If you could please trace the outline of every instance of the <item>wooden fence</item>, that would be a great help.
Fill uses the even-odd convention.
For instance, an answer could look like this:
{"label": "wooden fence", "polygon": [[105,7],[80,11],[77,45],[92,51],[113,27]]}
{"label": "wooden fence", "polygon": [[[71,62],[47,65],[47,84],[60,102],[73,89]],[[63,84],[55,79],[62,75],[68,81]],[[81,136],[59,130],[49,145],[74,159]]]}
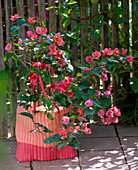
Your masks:
{"label": "wooden fence", "polygon": [[[10,36],[10,32],[9,30],[11,23],[9,19],[12,14],[13,16],[16,12],[20,16],[33,17],[37,14],[45,24],[47,19],[47,21],[49,32],[65,31],[72,30],[74,26],[78,23],[84,24],[86,28],[90,28],[85,30],[83,26],[80,29],[80,35],[77,35],[81,42],[81,45],[77,45],[71,44],[70,47],[72,50],[72,60],[71,58],[73,64],[79,58],[83,65],[84,59],[88,52],[84,52],[86,47],[84,44],[84,41],[88,43],[92,44],[92,50],[94,51],[101,48],[103,49],[106,47],[117,48],[123,47],[129,49],[131,43],[132,47],[133,53],[137,51],[138,47],[138,42],[137,44],[138,36],[135,28],[138,27],[138,20],[137,22],[138,14],[137,9],[130,10],[130,7],[134,6],[136,0],[120,0],[99,0],[97,4],[93,4],[91,0],[89,1],[88,5],[84,5],[84,2],[80,2],[80,7],[76,8],[71,14],[71,22],[69,26],[64,28],[62,24],[62,18],[55,15],[55,10],[53,9],[48,12],[46,11],[46,7],[58,5],[58,3],[63,3],[65,0],[58,0],[58,2],[53,0],[0,0],[0,67],[1,75],[6,73],[1,71],[5,69],[5,64],[3,60],[5,51],[4,48],[4,42],[7,41],[8,43]],[[10,77],[6,81],[9,85],[10,97],[9,95],[10,109],[10,122],[9,126],[11,127],[11,136],[14,137],[15,135],[16,112],[17,102],[16,91],[17,93],[16,67],[12,67],[12,60],[9,60],[8,62],[10,69]],[[7,100],[6,97],[6,86],[2,86],[1,90],[4,93],[0,93],[1,104],[0,105],[0,121],[1,135],[3,138],[7,137],[8,118],[6,106],[5,104]],[[115,7],[121,6],[120,7],[124,8],[123,19],[128,19],[122,24],[116,23],[116,20],[109,21],[109,16],[106,11],[109,11],[110,6]],[[109,25],[106,24],[102,25],[101,30],[101,41],[97,42],[96,39],[96,35],[92,35],[91,39],[89,39],[89,35],[91,31],[95,29],[98,26],[93,24],[93,20],[98,18],[99,13],[104,16],[104,21],[106,21]],[[114,86],[113,98],[115,105],[118,95],[118,86],[115,80],[114,75],[112,78]],[[124,33],[125,37],[124,41],[124,45],[121,45],[120,42],[121,35],[119,29]],[[21,27],[20,33],[23,38],[25,35],[25,29]],[[108,82],[104,84],[105,88],[111,82],[110,77]],[[132,24],[128,22],[132,13]],[[110,15],[115,15],[115,11],[111,10]],[[132,37],[130,31],[132,26]],[[111,25],[111,31],[108,26]],[[130,75],[129,72],[126,81]],[[81,15],[77,15],[78,12]],[[134,69],[136,71],[136,65]],[[126,83],[125,79],[123,83]]]}

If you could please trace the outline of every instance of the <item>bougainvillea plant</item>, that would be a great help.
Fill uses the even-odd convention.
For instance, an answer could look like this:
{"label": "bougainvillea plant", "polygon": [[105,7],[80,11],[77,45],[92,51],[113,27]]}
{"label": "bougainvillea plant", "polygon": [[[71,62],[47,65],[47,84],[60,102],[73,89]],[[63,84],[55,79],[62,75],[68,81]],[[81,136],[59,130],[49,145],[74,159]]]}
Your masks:
{"label": "bougainvillea plant", "polygon": [[[112,123],[118,123],[118,116],[121,116],[120,110],[116,106],[112,106],[111,101],[111,96],[112,86],[110,85],[105,89],[95,86],[96,81],[107,81],[108,79],[107,73],[112,74],[119,64],[121,70],[123,70],[127,68],[133,60],[133,56],[126,56],[127,50],[122,49],[122,54],[117,47],[113,50],[106,48],[100,52],[101,51],[95,51],[91,56],[87,56],[85,65],[79,68],[80,72],[75,77],[71,77],[73,69],[68,54],[62,48],[65,43],[59,32],[57,33],[47,34],[47,29],[43,23],[36,19],[35,20],[31,18],[25,19],[16,14],[10,18],[13,22],[13,26],[11,28],[11,42],[6,45],[5,49],[7,52],[5,56],[5,61],[11,56],[14,60],[23,64],[24,68],[22,75],[24,82],[22,89],[19,93],[18,98],[20,101],[20,106],[25,108],[27,111],[19,114],[29,117],[37,128],[37,132],[42,134],[46,136],[46,133],[51,133],[51,130],[41,124],[35,124],[34,119],[35,115],[40,111],[36,110],[36,104],[42,104],[45,108],[45,113],[50,120],[54,119],[51,113],[51,109],[57,109],[59,115],[60,113],[60,106],[67,108],[72,108],[72,111],[64,114],[62,118],[62,127],[57,135],[46,137],[44,143],[49,143],[56,142],[59,149],[64,146],[68,145],[77,149],[79,141],[76,134],[84,134],[82,133],[91,134],[91,129],[87,125],[88,121],[93,119],[93,115],[96,114],[100,117],[103,123],[108,125]],[[26,38],[20,38],[19,30],[21,26],[33,26],[35,31],[27,31]],[[33,109],[33,114],[28,111],[31,105]],[[38,128],[44,128],[43,132]],[[30,133],[36,132],[32,130]]]}

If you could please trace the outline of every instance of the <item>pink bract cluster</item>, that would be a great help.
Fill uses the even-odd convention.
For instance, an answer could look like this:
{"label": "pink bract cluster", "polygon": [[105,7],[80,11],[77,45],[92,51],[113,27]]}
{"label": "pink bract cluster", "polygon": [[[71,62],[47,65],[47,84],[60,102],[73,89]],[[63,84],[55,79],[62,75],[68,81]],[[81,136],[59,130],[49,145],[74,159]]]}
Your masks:
{"label": "pink bract cluster", "polygon": [[109,109],[107,110],[109,111],[106,111],[102,109],[101,108],[99,112],[98,113],[98,117],[99,115],[102,119],[102,121],[105,125],[108,124],[108,125],[112,123],[118,123],[119,119],[118,121],[118,116],[122,116],[121,115],[120,109],[119,109],[115,106]]}

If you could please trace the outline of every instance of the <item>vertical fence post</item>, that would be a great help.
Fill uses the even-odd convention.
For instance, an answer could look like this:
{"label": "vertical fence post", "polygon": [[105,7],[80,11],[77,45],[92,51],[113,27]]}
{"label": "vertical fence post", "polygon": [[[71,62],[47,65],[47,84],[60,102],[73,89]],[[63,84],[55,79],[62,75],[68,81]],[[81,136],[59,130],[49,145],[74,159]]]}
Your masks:
{"label": "vertical fence post", "polygon": [[38,15],[40,19],[44,22],[45,25],[46,23],[46,15],[45,11],[46,13],[45,8],[45,0],[37,0],[38,8]]}
{"label": "vertical fence post", "polygon": [[[129,0],[122,0],[122,7],[125,11],[125,13],[123,15],[123,19],[127,19],[127,21],[125,21],[122,25],[122,31],[124,39],[124,48],[128,49],[129,52]],[[130,77],[130,73],[129,71],[123,79],[123,88],[124,86],[127,90],[130,89],[130,85],[128,80]]]}
{"label": "vertical fence post", "polygon": [[[53,32],[57,32],[57,23],[56,18],[55,9],[51,9],[50,11],[49,9],[49,33]],[[51,6],[55,6],[55,1],[48,0],[48,6],[50,7]]]}
{"label": "vertical fence post", "polygon": [[[28,15],[26,16],[31,17],[35,17],[35,5],[34,0],[27,0],[27,13]],[[29,30],[33,31],[34,33],[35,30],[33,26],[29,26]]]}
{"label": "vertical fence post", "polygon": [[[24,0],[16,0],[16,10],[19,16],[22,17],[24,16]],[[22,72],[24,71],[24,65],[23,64],[19,62],[19,78],[23,77],[22,76]],[[26,37],[25,36],[25,29],[22,25],[19,30],[20,36],[22,38]],[[26,58],[24,51],[23,53],[22,51],[23,55],[22,60],[24,60],[25,62]],[[19,88],[22,88],[22,83],[20,80],[20,83]]]}
{"label": "vertical fence post", "polygon": [[[77,61],[78,57],[78,44],[76,43],[71,43],[70,46],[72,51],[71,55],[72,54],[71,60],[75,71],[74,75],[75,74],[76,76],[77,72],[77,67],[76,67],[74,62]],[[72,11],[71,16],[71,18],[76,19],[77,19],[77,15],[76,11],[77,13],[76,8]],[[71,20],[71,25],[70,23],[71,29],[72,32],[73,30],[73,29],[75,26],[77,22],[75,20]],[[77,34],[76,36],[78,36]]]}
{"label": "vertical fence post", "polygon": [[[133,54],[138,53],[138,29],[137,31],[138,25],[138,11],[137,7],[138,1],[136,0],[132,0],[132,46]],[[134,77],[135,75],[138,79],[138,58],[135,58],[136,63],[134,64],[133,65],[133,69]]]}
{"label": "vertical fence post", "polygon": [[[10,72],[9,75],[9,91],[10,95],[9,93],[10,105],[10,114],[11,130],[11,137],[15,137],[15,132],[16,116],[17,100],[16,94],[17,90],[17,86],[16,82],[17,84],[16,75],[16,66],[12,66],[13,62],[13,59],[11,58],[8,60]],[[6,38],[7,42],[10,42],[9,37],[10,39],[10,27],[11,23],[9,17],[10,19],[12,6],[12,1],[10,0],[6,0],[4,1],[5,3],[5,16],[6,32]]]}
{"label": "vertical fence post", "polygon": [[3,33],[3,28],[2,17],[2,13],[1,0],[0,2],[0,82],[1,80],[0,87],[0,137],[5,138],[7,137],[7,116],[6,101],[6,89],[5,82],[6,84],[5,77],[5,66],[3,58],[4,58],[4,53],[3,38],[4,40]]}
{"label": "vertical fence post", "polygon": [[[104,20],[107,24],[104,24],[102,27],[102,49],[107,48],[109,48],[109,29],[108,25],[107,26],[108,23],[107,10],[108,12],[108,0],[101,0],[101,12],[104,17]],[[108,79],[108,81],[104,82],[103,83],[104,88],[107,89],[107,88],[110,83],[110,74],[107,73]]]}
{"label": "vertical fence post", "polygon": [[[67,27],[63,27],[62,21],[62,17],[60,15],[59,17],[59,31],[67,31]],[[58,0],[59,4],[64,2],[64,0]]]}
{"label": "vertical fence post", "polygon": [[[115,48],[119,47],[119,32],[118,23],[116,21],[112,21],[112,47]],[[113,101],[114,105],[117,105],[118,95],[118,84],[117,83],[114,75],[112,75],[113,81]],[[111,0],[111,5],[115,5],[117,8],[118,4],[118,0]]]}
{"label": "vertical fence post", "polygon": [[88,44],[88,4],[84,4],[84,2],[80,2],[80,12],[81,24],[85,25],[83,27],[82,26],[80,30],[81,38],[81,63],[83,66],[84,58],[85,58],[87,54],[84,53],[84,51],[86,47],[85,43],[86,44]]}

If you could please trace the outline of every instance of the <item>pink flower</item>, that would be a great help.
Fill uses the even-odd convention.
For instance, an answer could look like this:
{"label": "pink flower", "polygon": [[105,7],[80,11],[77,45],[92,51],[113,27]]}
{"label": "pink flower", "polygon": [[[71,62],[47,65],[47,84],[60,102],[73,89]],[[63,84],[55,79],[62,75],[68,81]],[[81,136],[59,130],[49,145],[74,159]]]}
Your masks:
{"label": "pink flower", "polygon": [[111,122],[111,119],[109,118],[103,118],[102,121],[105,125],[108,124],[108,126]]}
{"label": "pink flower", "polygon": [[68,126],[68,131],[73,132],[73,128],[74,129],[71,125],[69,128]]}
{"label": "pink flower", "polygon": [[114,55],[115,55],[119,56],[119,52],[120,52],[118,48],[115,48],[114,51]]}
{"label": "pink flower", "polygon": [[93,58],[100,58],[101,54],[101,52],[95,51],[96,52],[92,53]]}
{"label": "pink flower", "polygon": [[43,28],[38,26],[36,28],[37,35],[38,34],[42,35],[47,33],[47,28]]}
{"label": "pink flower", "polygon": [[37,34],[33,33],[35,34],[32,34],[31,38],[37,38],[38,37]]}
{"label": "pink flower", "polygon": [[127,48],[126,51],[123,47],[122,49],[122,54],[126,55],[125,54],[127,53]]}
{"label": "pink flower", "polygon": [[114,111],[113,113],[112,109],[110,109],[106,112],[106,116],[110,118],[111,117],[113,117]]}
{"label": "pink flower", "polygon": [[107,89],[110,91],[114,89],[111,87],[111,83],[110,85],[108,85]]}
{"label": "pink flower", "polygon": [[108,73],[107,69],[106,68],[102,68],[102,72],[105,73],[103,72]]}
{"label": "pink flower", "polygon": [[29,15],[28,22],[28,23],[32,24],[36,22],[36,20],[33,20]]}
{"label": "pink flower", "polygon": [[111,92],[107,90],[107,91],[104,92],[104,93],[108,99],[108,95],[109,97],[111,94]]}
{"label": "pink flower", "polygon": [[82,131],[86,133],[87,134],[91,134],[91,129],[88,128],[86,123],[84,123],[83,126]]}
{"label": "pink flower", "polygon": [[86,101],[85,104],[88,108],[89,107],[93,105],[93,101],[90,99]]}
{"label": "pink flower", "polygon": [[100,90],[96,90],[98,94],[95,94],[96,97],[101,95],[101,91]]}
{"label": "pink flower", "polygon": [[103,117],[104,117],[104,116],[106,113],[106,111],[102,109],[100,109],[100,110],[97,114],[99,115],[97,116]]}
{"label": "pink flower", "polygon": [[57,63],[60,67],[64,67],[62,66],[66,65],[66,63],[63,59],[59,59]]}
{"label": "pink flower", "polygon": [[40,65],[41,67],[41,63],[39,62],[34,62],[33,61],[32,66],[37,68],[37,70]]}
{"label": "pink flower", "polygon": [[110,122],[117,123],[119,122],[118,117],[113,117],[109,119],[112,121]]}
{"label": "pink flower", "polygon": [[62,52],[63,51],[58,51],[57,49],[55,59],[60,58],[61,58]]}
{"label": "pink flower", "polygon": [[67,90],[66,86],[63,84],[59,83],[58,88],[59,92],[61,93],[65,93]]}
{"label": "pink flower", "polygon": [[86,62],[90,64],[92,60],[93,60],[91,56],[87,56],[85,60],[86,60]]}
{"label": "pink flower", "polygon": [[64,78],[69,82],[73,82],[73,79],[69,77]]}
{"label": "pink flower", "polygon": [[80,126],[76,126],[75,129],[76,131],[80,131]]}
{"label": "pink flower", "polygon": [[[86,72],[92,70],[92,68],[87,69],[89,70],[83,70],[83,72]],[[93,59],[92,58],[92,60],[93,60]]]}
{"label": "pink flower", "polygon": [[127,61],[130,62],[128,63],[133,62],[134,58],[133,56],[127,56]]}
{"label": "pink flower", "polygon": [[54,42],[53,44],[52,42],[51,46],[50,44],[48,48],[50,51],[49,56],[51,56],[55,54],[56,54],[57,50],[56,52],[57,47]]}
{"label": "pink flower", "polygon": [[61,135],[61,139],[67,138],[67,132],[65,128],[63,127],[62,127],[59,132],[59,135]]}
{"label": "pink flower", "polygon": [[36,73],[31,72],[29,75],[29,79],[31,84],[31,88],[34,88],[37,84],[38,75],[34,74]]}
{"label": "pink flower", "polygon": [[61,37],[60,39],[60,33],[57,33],[54,37],[53,35],[54,41],[59,45],[57,46],[61,46],[65,43]]}
{"label": "pink flower", "polygon": [[49,66],[45,63],[42,63],[40,67],[40,69],[44,69],[43,70],[47,68]]}
{"label": "pink flower", "polygon": [[102,74],[101,80],[102,79],[103,81],[107,81],[108,79],[107,74]]}
{"label": "pink flower", "polygon": [[52,89],[55,90],[59,87],[55,84],[53,83],[50,83],[50,87],[49,85],[48,89]]}
{"label": "pink flower", "polygon": [[63,116],[62,119],[62,124],[68,125],[69,123],[69,117],[67,116]]}
{"label": "pink flower", "polygon": [[19,45],[22,45],[24,42],[20,40],[18,42]]}
{"label": "pink flower", "polygon": [[33,32],[31,31],[27,31],[27,36],[30,38],[32,38]]}
{"label": "pink flower", "polygon": [[120,109],[119,109],[115,106],[110,109],[114,112],[114,114],[117,116],[121,116],[121,114]]}
{"label": "pink flower", "polygon": [[71,97],[73,96],[73,92],[67,92],[68,96]]}
{"label": "pink flower", "polygon": [[10,51],[12,48],[12,44],[10,43],[8,43],[5,48],[5,50]]}
{"label": "pink flower", "polygon": [[112,50],[110,49],[112,48],[107,49],[109,48],[105,48],[103,51],[102,49],[103,55],[113,55],[114,51]]}
{"label": "pink flower", "polygon": [[76,111],[80,113],[81,117],[83,114],[83,109],[79,108],[78,107]]}
{"label": "pink flower", "polygon": [[16,13],[13,17],[12,14],[10,20],[15,21],[19,18],[19,15],[17,14]]}

